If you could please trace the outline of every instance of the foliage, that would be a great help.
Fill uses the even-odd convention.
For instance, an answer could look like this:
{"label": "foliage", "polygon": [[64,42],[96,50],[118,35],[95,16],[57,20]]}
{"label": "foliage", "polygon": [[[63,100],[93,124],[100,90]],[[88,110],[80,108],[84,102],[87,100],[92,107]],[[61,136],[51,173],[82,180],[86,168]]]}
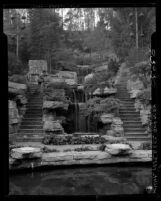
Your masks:
{"label": "foliage", "polygon": [[26,77],[22,75],[16,74],[13,75],[9,77],[9,81],[23,84],[26,84]]}
{"label": "foliage", "polygon": [[14,53],[10,52],[8,52],[8,70],[11,75],[16,74],[22,74],[24,70],[24,66],[20,59],[18,58],[17,57]]}
{"label": "foliage", "polygon": [[152,96],[151,98],[151,88],[150,87],[145,89],[144,89],[140,92],[138,93],[136,98],[140,100],[143,104],[148,105],[150,104]]}
{"label": "foliage", "polygon": [[46,88],[45,91],[48,92],[49,92],[53,89],[64,89],[66,94],[66,96],[70,97],[72,94],[72,90],[70,86],[64,81],[65,82],[57,82],[49,83]]}
{"label": "foliage", "polygon": [[118,115],[119,111],[120,103],[119,99],[113,98],[107,98],[105,99],[96,97],[91,99],[90,98],[87,102],[87,106],[86,104],[87,109],[86,110],[85,115],[88,116],[92,114],[97,117],[98,116],[99,116],[103,113],[113,113],[117,115]]}
{"label": "foliage", "polygon": [[45,136],[42,141],[42,143],[48,145],[46,144],[59,145],[64,145],[85,144],[96,144],[105,143],[106,140],[104,138],[100,136],[96,137],[92,136],[86,136],[82,137],[78,136],[79,137],[67,136],[62,137],[52,136]]}
{"label": "foliage", "polygon": [[108,71],[114,74],[115,76],[117,72],[118,72],[120,64],[117,60],[111,59],[110,60],[108,63]]}
{"label": "foliage", "polygon": [[142,82],[144,86],[144,88],[146,88],[150,86],[151,82],[151,66],[149,61],[143,61],[138,63],[132,68],[130,68],[130,73],[134,75],[135,75],[135,77],[140,79]]}
{"label": "foliage", "polygon": [[98,87],[102,89],[103,91],[104,87],[108,86],[106,87],[110,87],[112,86],[111,84],[111,80],[113,76],[113,72],[101,72],[99,73],[95,73],[93,77],[92,78],[85,81],[84,85],[85,91],[89,93],[89,92],[93,93]]}

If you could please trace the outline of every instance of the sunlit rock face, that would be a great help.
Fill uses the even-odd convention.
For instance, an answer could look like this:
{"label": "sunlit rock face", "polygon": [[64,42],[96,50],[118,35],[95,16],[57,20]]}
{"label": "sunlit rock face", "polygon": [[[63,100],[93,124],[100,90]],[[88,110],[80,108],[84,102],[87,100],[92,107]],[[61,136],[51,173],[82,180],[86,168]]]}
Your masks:
{"label": "sunlit rock face", "polygon": [[27,91],[27,85],[25,84],[23,84],[12,82],[9,81],[8,84],[8,92],[16,95],[23,94]]}
{"label": "sunlit rock face", "polygon": [[26,159],[37,158],[41,158],[42,154],[41,150],[40,148],[28,147],[22,147],[20,148],[16,148],[12,149],[11,153],[11,157],[14,159]]}
{"label": "sunlit rock face", "polygon": [[93,73],[86,75],[84,78],[85,82],[86,82],[93,78],[94,74]]}

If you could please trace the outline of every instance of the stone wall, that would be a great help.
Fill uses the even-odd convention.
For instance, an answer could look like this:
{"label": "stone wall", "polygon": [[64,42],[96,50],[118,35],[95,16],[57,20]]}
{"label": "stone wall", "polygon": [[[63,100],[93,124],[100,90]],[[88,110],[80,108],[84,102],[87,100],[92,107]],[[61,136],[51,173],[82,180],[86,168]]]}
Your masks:
{"label": "stone wall", "polygon": [[122,137],[124,134],[123,123],[119,117],[115,117],[114,114],[102,114],[100,117],[100,121],[103,125],[103,129],[102,129],[105,134],[111,136],[118,137]]}
{"label": "stone wall", "polygon": [[9,82],[8,85],[9,88],[8,89],[9,98],[8,102],[9,114],[9,134],[13,134],[17,133],[19,127],[21,123],[23,117],[26,111],[27,97],[27,87],[25,84],[21,84],[12,82]]}

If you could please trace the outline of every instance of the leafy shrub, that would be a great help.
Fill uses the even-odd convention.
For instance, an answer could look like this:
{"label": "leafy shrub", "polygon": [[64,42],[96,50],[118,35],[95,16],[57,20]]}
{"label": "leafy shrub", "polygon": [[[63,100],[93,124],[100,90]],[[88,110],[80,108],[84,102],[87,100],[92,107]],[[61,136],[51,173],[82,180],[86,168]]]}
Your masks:
{"label": "leafy shrub", "polygon": [[87,106],[86,113],[85,115],[87,116],[93,113],[95,117],[96,116],[100,116],[103,113],[115,113],[113,114],[118,115],[120,106],[120,102],[119,99],[113,98],[106,98],[106,99],[95,97],[96,98],[89,99],[87,102]]}
{"label": "leafy shrub", "polygon": [[113,73],[111,72],[102,72],[100,73],[95,73],[93,77],[92,78],[85,81],[84,86],[84,87],[86,91],[86,92],[90,93],[89,92],[93,93],[97,88],[99,88],[103,90],[107,85],[107,87],[111,87],[112,86],[111,81],[113,77]]}
{"label": "leafy shrub", "polygon": [[[66,97],[71,97],[72,93],[72,90],[69,85],[65,82],[55,82],[53,83],[49,83],[44,90],[45,95],[46,94],[48,94],[52,93],[53,89],[64,89],[65,91],[65,93]],[[54,100],[60,100],[60,98],[58,97],[54,97]],[[61,98],[63,98],[62,101],[68,102],[66,98],[64,99],[64,97]]]}
{"label": "leafy shrub", "polygon": [[8,52],[8,69],[11,75],[14,74],[22,74],[24,70],[24,69],[26,66],[25,67],[19,58],[17,58],[17,57],[14,53],[10,52]]}
{"label": "leafy shrub", "polygon": [[59,145],[64,145],[81,144],[101,144],[106,142],[106,140],[100,136],[99,137],[89,136],[82,137],[78,136],[79,137],[67,136],[62,137],[52,136],[45,136],[42,141],[42,143],[48,145],[46,144]]}
{"label": "leafy shrub", "polygon": [[108,63],[108,71],[110,72],[114,74],[112,75],[116,75],[117,71],[118,72],[120,65],[120,64],[117,60],[111,59],[110,60]]}
{"label": "leafy shrub", "polygon": [[145,89],[138,93],[136,98],[140,100],[143,104],[147,105],[150,104],[151,100],[151,88],[150,87],[146,89]]}
{"label": "leafy shrub", "polygon": [[9,77],[9,81],[23,84],[26,84],[26,77],[22,75],[16,74],[13,75]]}
{"label": "leafy shrub", "polygon": [[139,78],[142,82],[144,86],[144,88],[147,88],[151,83],[151,78],[150,80],[151,74],[151,66],[149,61],[141,61],[143,62],[136,63],[134,67],[130,69],[130,72],[133,76],[134,74],[136,79]]}
{"label": "leafy shrub", "polygon": [[134,49],[131,49],[127,58],[127,64],[129,67],[133,67],[135,64],[146,60],[150,58],[147,57],[147,52],[149,51],[145,49],[145,50],[133,48]]}

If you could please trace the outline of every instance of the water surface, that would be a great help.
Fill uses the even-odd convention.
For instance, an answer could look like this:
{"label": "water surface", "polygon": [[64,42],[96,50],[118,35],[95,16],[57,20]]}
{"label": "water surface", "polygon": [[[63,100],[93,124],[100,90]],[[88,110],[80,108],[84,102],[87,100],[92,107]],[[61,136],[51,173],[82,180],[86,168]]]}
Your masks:
{"label": "water surface", "polygon": [[84,167],[82,168],[59,169],[53,170],[40,172],[26,173],[14,175],[11,175],[9,185],[10,190],[10,194],[15,195],[107,195],[130,194],[137,194],[142,193],[146,186],[152,185],[152,169],[148,167]]}

